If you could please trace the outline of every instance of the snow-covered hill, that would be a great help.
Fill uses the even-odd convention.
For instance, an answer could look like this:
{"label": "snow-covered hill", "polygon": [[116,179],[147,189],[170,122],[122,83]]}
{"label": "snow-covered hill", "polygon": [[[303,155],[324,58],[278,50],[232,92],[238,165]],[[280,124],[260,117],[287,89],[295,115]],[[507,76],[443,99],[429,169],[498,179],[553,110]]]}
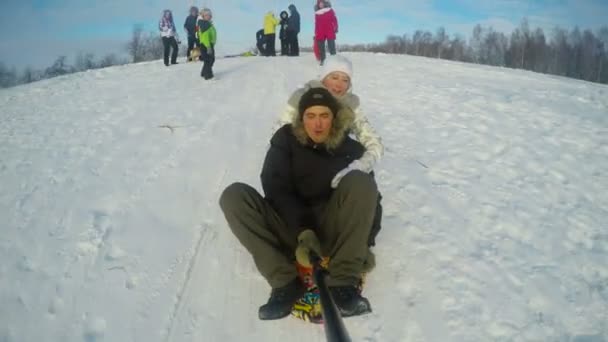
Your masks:
{"label": "snow-covered hill", "polygon": [[[324,341],[323,327],[292,318],[263,323],[257,319],[257,307],[266,301],[269,289],[246,252],[231,234],[217,203],[223,187],[235,181],[248,182],[261,190],[258,176],[273,124],[291,91],[317,73],[312,55],[295,58],[219,58],[214,69],[219,80],[207,82],[199,78],[200,64],[182,64],[166,68],[159,62],[115,67],[67,76],[0,91],[0,338],[1,342],[80,341]],[[405,56],[347,54],[355,64],[354,87],[370,120],[382,136],[387,151],[377,170],[385,211],[377,246],[378,266],[368,279],[365,295],[371,300],[373,314],[344,320],[354,341],[553,341],[608,342],[608,92],[607,86],[525,72]]]}

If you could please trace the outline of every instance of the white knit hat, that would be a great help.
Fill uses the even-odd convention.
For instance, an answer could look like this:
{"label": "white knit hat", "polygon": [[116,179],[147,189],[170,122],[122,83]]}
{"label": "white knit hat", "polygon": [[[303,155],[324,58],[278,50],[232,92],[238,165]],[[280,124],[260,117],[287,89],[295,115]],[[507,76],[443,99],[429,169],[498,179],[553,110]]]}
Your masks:
{"label": "white knit hat", "polygon": [[347,74],[352,82],[353,72],[353,67],[351,61],[345,57],[340,55],[331,55],[326,58],[320,70],[319,79],[321,81],[331,73],[338,71]]}

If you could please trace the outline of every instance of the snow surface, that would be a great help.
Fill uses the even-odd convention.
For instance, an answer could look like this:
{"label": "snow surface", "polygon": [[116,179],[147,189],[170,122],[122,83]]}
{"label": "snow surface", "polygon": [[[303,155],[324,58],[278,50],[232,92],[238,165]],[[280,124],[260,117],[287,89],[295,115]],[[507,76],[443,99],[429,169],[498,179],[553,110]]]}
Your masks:
{"label": "snow surface", "polygon": [[[158,61],[85,72],[0,91],[0,342],[78,341],[324,341],[323,327],[291,318],[271,322],[257,320],[257,307],[266,301],[270,288],[256,271],[250,256],[232,235],[217,204],[220,192],[233,181],[245,181],[260,189],[259,173],[274,122],[292,89],[315,76],[317,68],[310,54],[295,58],[221,58],[215,63],[216,81],[206,82],[199,77],[200,64],[182,64],[166,68]],[[386,145],[386,154],[376,170],[386,212],[376,248],[378,267],[369,276],[364,294],[372,301],[373,314],[344,320],[354,341],[608,341],[608,86],[526,72],[406,56],[349,54],[355,65],[355,88],[364,109]]]}

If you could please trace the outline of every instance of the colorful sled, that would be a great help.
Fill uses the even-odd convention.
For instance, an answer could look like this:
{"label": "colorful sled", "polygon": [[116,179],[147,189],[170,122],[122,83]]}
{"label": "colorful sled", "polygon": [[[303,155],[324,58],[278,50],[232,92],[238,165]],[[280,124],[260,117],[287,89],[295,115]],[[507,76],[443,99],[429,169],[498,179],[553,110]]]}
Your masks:
{"label": "colorful sled", "polygon": [[[323,323],[322,309],[320,301],[320,297],[319,290],[314,283],[313,272],[313,268],[303,266],[296,262],[296,267],[300,278],[307,290],[303,296],[295,303],[292,309],[291,315],[308,322],[319,324]],[[329,257],[324,257],[321,263],[321,266],[327,269],[329,262]],[[365,280],[365,274],[363,274],[361,278],[361,282],[358,287],[360,293],[362,291]]]}
{"label": "colorful sled", "polygon": [[[296,266],[300,279],[306,288],[305,294],[293,306],[291,314],[296,317],[305,321],[318,324],[323,324],[322,310],[320,300],[319,290],[314,283],[312,267],[305,267],[296,262]],[[329,261],[329,257],[324,257],[321,265],[325,268],[327,268]]]}

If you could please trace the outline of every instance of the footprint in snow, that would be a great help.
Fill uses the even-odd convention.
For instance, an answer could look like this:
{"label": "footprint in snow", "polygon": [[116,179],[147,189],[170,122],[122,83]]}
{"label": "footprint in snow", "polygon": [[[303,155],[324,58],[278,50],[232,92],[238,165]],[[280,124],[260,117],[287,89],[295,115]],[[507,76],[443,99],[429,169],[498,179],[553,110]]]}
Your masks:
{"label": "footprint in snow", "polygon": [[107,328],[107,324],[104,318],[100,317],[92,317],[87,314],[85,317],[83,337],[83,342],[100,342],[104,340],[104,336]]}

